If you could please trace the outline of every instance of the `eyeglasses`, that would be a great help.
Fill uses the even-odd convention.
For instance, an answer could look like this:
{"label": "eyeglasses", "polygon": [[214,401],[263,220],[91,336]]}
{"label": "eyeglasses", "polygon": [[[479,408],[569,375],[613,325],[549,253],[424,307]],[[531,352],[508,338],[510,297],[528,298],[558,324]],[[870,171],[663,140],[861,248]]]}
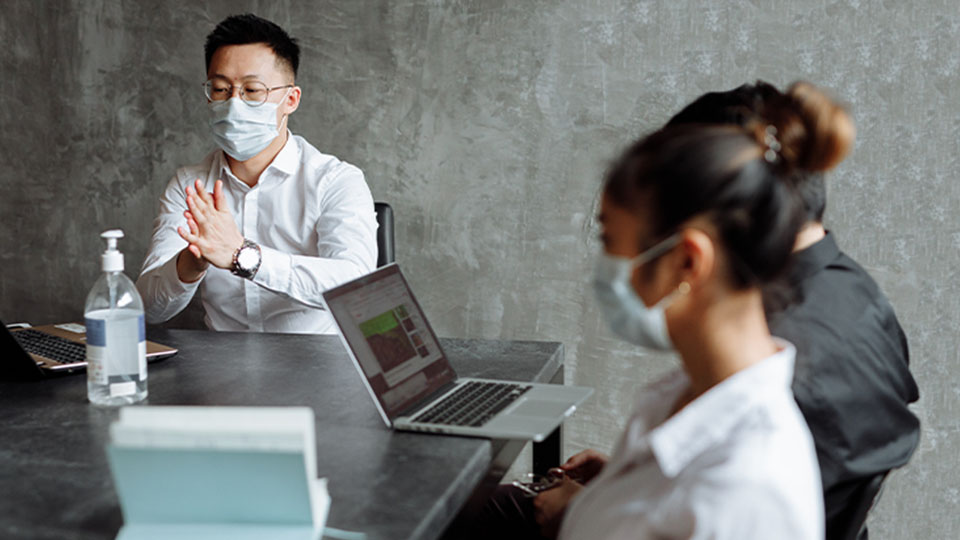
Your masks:
{"label": "eyeglasses", "polygon": [[[251,106],[259,106],[266,102],[269,93],[275,90],[295,87],[291,84],[269,88],[263,83],[259,81],[247,81],[239,85],[239,97],[246,103]],[[212,79],[203,83],[204,93],[209,100],[216,102],[225,101],[231,98],[236,87],[227,81],[219,79]]]}

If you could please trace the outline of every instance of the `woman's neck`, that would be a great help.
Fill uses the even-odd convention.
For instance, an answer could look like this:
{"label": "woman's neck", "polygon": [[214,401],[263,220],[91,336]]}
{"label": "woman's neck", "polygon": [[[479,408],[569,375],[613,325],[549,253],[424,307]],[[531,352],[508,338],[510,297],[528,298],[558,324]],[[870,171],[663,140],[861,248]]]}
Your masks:
{"label": "woman's neck", "polygon": [[822,239],[826,236],[826,231],[822,223],[814,221],[810,221],[803,226],[797,236],[793,250],[795,252],[800,251],[809,247]]}
{"label": "woman's neck", "polygon": [[696,314],[696,320],[687,321],[675,342],[686,372],[691,381],[691,386],[684,403],[677,404],[678,410],[730,376],[765,359],[777,351],[777,346],[770,334],[764,313],[760,291],[750,291],[730,293],[721,301],[710,306]]}

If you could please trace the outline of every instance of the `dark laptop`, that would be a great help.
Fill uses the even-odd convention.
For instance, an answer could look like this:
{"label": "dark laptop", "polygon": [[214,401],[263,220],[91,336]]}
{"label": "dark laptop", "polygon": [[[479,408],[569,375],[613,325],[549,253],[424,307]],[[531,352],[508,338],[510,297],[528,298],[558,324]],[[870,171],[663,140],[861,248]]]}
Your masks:
{"label": "dark laptop", "polygon": [[[32,379],[64,374],[84,372],[87,364],[86,359],[85,328],[81,324],[71,323],[22,328],[9,328],[0,321],[0,376],[6,379]],[[146,358],[148,362],[156,361],[175,355],[178,351],[173,348],[147,341],[146,346]]]}

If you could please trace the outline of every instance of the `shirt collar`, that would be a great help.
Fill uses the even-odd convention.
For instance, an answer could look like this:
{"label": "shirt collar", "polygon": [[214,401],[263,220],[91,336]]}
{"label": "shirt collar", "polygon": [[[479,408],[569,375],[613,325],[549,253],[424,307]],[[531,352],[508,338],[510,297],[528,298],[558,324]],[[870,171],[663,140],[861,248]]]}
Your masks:
{"label": "shirt collar", "polygon": [[292,133],[288,128],[287,133],[287,140],[284,146],[267,168],[273,168],[289,176],[294,174],[298,168],[300,153],[299,146],[295,140]]}
{"label": "shirt collar", "polygon": [[792,255],[788,274],[790,283],[796,284],[803,281],[810,276],[820,271],[840,255],[840,250],[833,235],[827,230],[826,235],[820,240],[808,247]]}
{"label": "shirt collar", "polygon": [[795,353],[794,345],[776,338],[779,351],[763,360],[729,377],[707,391],[647,434],[649,447],[664,475],[668,477],[675,477],[694,459],[730,436],[730,432],[758,405],[770,396],[789,390],[792,381]]}
{"label": "shirt collar", "polygon": [[[271,169],[275,169],[281,173],[289,176],[294,174],[299,166],[300,154],[299,144],[295,141],[292,133],[288,128],[287,133],[287,140],[281,150],[263,172],[265,172]],[[220,175],[236,179],[229,167],[229,164],[223,151],[220,149]],[[240,184],[247,185],[242,182],[237,180]]]}

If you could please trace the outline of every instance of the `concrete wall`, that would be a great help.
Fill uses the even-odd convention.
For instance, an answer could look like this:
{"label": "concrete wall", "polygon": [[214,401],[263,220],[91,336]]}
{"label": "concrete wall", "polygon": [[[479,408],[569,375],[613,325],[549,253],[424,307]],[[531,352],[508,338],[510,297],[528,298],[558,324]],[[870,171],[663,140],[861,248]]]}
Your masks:
{"label": "concrete wall", "polygon": [[0,100],[2,167],[0,171],[0,317],[41,323],[80,317],[86,292],[98,274],[99,231],[122,226],[129,274],[136,273],[146,249],[157,198],[177,165],[198,161],[212,146],[204,122],[202,39],[223,16],[248,9],[277,22],[301,40],[303,103],[291,126],[321,149],[363,167],[376,199],[389,201],[397,211],[397,254],[441,335],[564,341],[570,380],[600,389],[569,425],[568,452],[591,446],[609,449],[630,406],[635,387],[675,365],[669,358],[641,354],[608,335],[593,302],[588,278],[598,246],[593,215],[601,171],[621,147],[701,93],[763,78],[782,85],[800,77],[832,88],[852,105],[860,132],[855,153],[831,178],[827,221],[847,251],[866,266],[890,295],[911,341],[912,365],[924,396],[915,408],[924,425],[922,445],[909,466],[892,477],[872,524],[875,539],[960,538],[960,466],[960,374],[960,326],[958,141],[960,137],[960,6],[956,0],[875,1],[841,0],[457,1],[230,2],[6,1],[0,24]]}

